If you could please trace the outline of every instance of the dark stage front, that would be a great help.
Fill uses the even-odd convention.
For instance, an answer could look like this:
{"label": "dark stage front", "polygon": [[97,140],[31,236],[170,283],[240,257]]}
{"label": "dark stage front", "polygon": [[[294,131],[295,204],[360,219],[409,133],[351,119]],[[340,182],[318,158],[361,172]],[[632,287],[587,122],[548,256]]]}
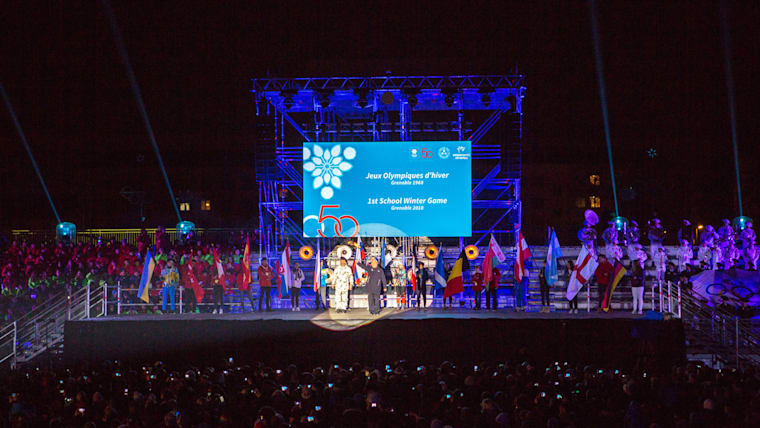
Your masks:
{"label": "dark stage front", "polygon": [[240,363],[262,362],[280,365],[290,363],[320,364],[361,362],[379,364],[399,359],[428,363],[438,363],[448,360],[465,363],[523,360],[520,352],[526,352],[536,362],[561,361],[602,364],[609,367],[630,368],[640,361],[646,361],[648,366],[669,367],[685,358],[683,329],[680,320],[662,321],[616,316],[601,317],[591,314],[570,317],[557,314],[486,313],[465,311],[397,312],[387,309],[378,317],[370,318],[365,310],[357,309],[348,314],[293,312],[218,315],[202,314],[121,317],[68,322],[65,327],[64,355],[67,362],[92,361],[107,359],[184,361],[195,364],[214,362],[232,356]]}

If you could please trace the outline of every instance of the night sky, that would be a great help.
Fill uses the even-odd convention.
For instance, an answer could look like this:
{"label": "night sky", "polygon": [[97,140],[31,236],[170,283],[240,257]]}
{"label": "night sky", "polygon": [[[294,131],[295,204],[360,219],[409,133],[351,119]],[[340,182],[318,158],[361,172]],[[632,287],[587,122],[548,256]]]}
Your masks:
{"label": "night sky", "polygon": [[[256,117],[249,79],[258,76],[311,76],[342,75],[506,73],[517,66],[526,77],[524,169],[555,163],[591,164],[608,171],[587,4],[582,2],[372,2],[114,2],[114,8],[174,190],[214,200],[215,218],[208,225],[243,226],[255,223],[257,199],[254,170]],[[62,217],[85,227],[135,227],[138,223],[134,205],[118,194],[122,190],[147,190],[146,223],[173,225],[176,219],[100,2],[11,2],[4,4],[0,20],[0,74]],[[624,215],[644,221],[655,210],[668,225],[687,215],[695,221],[714,222],[737,214],[729,116],[720,27],[720,10],[718,2],[600,2],[600,25],[615,164],[620,187],[634,188],[635,198],[624,203]],[[728,2],[745,214],[760,217],[760,200],[754,172],[759,167],[760,105],[755,74],[760,64],[760,2]],[[56,223],[5,107],[0,110],[0,139],[3,155],[0,167],[0,228],[49,228]],[[566,192],[575,192],[574,183],[556,175]],[[530,222],[531,204],[526,202],[524,223]],[[654,160],[646,154],[651,147],[658,151]]]}

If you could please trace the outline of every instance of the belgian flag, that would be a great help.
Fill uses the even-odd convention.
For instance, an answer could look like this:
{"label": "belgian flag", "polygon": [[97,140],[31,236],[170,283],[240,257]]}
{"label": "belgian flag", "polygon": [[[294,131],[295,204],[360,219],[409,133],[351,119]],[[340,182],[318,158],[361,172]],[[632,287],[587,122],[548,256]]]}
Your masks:
{"label": "belgian flag", "polygon": [[626,273],[627,271],[623,266],[620,260],[615,260],[615,264],[613,269],[613,273],[611,276],[611,283],[607,286],[603,297],[602,306],[604,312],[608,312],[610,308],[611,297],[615,289]]}
{"label": "belgian flag", "polygon": [[462,250],[451,271],[448,277],[446,286],[444,292],[444,298],[447,298],[464,291],[463,272],[470,269],[469,263],[464,250]]}

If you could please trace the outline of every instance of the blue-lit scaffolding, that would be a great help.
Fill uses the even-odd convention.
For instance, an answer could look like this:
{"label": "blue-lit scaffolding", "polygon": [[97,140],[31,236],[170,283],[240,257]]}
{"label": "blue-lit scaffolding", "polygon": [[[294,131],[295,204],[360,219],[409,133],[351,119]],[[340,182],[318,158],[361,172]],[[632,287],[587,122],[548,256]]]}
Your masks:
{"label": "blue-lit scaffolding", "polygon": [[472,141],[473,159],[472,204],[473,236],[459,240],[459,244],[485,244],[489,235],[493,232],[503,245],[513,245],[514,234],[521,223],[521,204],[520,191],[522,144],[522,103],[526,91],[523,74],[504,75],[340,77],[322,78],[252,78],[256,115],[272,117],[258,130],[256,171],[259,190],[259,215],[260,251],[271,256],[288,239],[293,243],[308,244],[302,236],[302,143],[328,141],[389,141],[468,140]]}

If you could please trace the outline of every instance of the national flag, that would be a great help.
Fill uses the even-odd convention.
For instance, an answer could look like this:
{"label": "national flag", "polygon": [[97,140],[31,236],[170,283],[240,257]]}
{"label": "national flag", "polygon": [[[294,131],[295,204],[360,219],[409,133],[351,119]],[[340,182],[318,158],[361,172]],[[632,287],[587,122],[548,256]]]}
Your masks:
{"label": "national flag", "polygon": [[516,258],[514,268],[514,276],[516,281],[522,281],[524,277],[528,275],[526,264],[527,260],[532,256],[531,252],[525,239],[520,231],[518,234],[518,241],[516,249]]}
{"label": "national flag", "polygon": [[250,238],[246,237],[246,244],[243,256],[242,265],[242,284],[239,285],[239,288],[244,291],[247,291],[249,287],[251,282],[250,253],[249,239]]}
{"label": "national flag", "polygon": [[151,283],[153,272],[155,268],[156,263],[151,253],[150,249],[148,249],[144,263],[139,287],[138,292],[138,297],[145,302],[149,304],[149,291],[151,287]]}
{"label": "national flag", "polygon": [[357,239],[357,246],[355,256],[353,263],[354,281],[358,286],[359,280],[366,271],[364,269],[357,265],[358,262],[362,262],[364,259],[366,254],[360,236]]}
{"label": "national flag", "polygon": [[572,300],[593,275],[599,263],[594,258],[585,246],[583,246],[576,260],[575,267],[572,273],[571,273],[566,294],[567,300]]}
{"label": "national flag", "polygon": [[434,283],[435,289],[439,289],[446,288],[447,284],[447,281],[445,273],[442,245],[440,245],[435,267],[434,272]]}
{"label": "national flag", "polygon": [[444,299],[464,291],[464,280],[463,276],[465,271],[469,270],[470,266],[464,250],[463,249],[453,266],[448,278],[446,287],[444,293]]}
{"label": "national flag", "polygon": [[285,248],[282,253],[280,261],[277,262],[278,280],[278,294],[280,298],[288,294],[290,288],[292,283],[292,274],[289,263],[291,254],[290,251],[289,241],[288,241]]}
{"label": "national flag", "polygon": [[554,229],[552,229],[548,247],[545,269],[545,276],[547,284],[550,286],[558,280],[558,259],[563,256],[559,242]]}
{"label": "national flag", "polygon": [[493,268],[504,262],[506,258],[497,242],[491,233],[488,249],[484,258],[481,268],[484,283],[488,288],[493,274]]}
{"label": "national flag", "polygon": [[616,258],[611,281],[611,284],[606,288],[602,303],[602,307],[605,312],[608,312],[610,308],[611,297],[615,289],[626,273],[627,271],[619,260],[618,261]]}
{"label": "national flag", "polygon": [[187,271],[185,276],[187,280],[187,284],[194,290],[195,298],[197,303],[201,303],[203,299],[204,295],[204,291],[197,279],[195,275],[194,266],[192,265],[193,257],[192,252],[187,265]]}
{"label": "national flag", "polygon": [[412,285],[414,293],[418,292],[417,291],[417,280],[416,271],[418,263],[416,257],[416,252],[413,248],[412,255],[412,264],[411,268],[407,271],[408,273],[408,278]]}
{"label": "national flag", "polygon": [[315,259],[315,263],[313,283],[313,289],[316,293],[321,285],[321,268],[322,270],[321,255],[320,256],[321,251],[319,245],[317,245],[317,250]]}
{"label": "national flag", "polygon": [[226,291],[226,283],[224,270],[221,262],[218,257],[216,246],[213,249],[213,257],[215,268],[216,266],[218,283],[222,286],[225,293]]}

